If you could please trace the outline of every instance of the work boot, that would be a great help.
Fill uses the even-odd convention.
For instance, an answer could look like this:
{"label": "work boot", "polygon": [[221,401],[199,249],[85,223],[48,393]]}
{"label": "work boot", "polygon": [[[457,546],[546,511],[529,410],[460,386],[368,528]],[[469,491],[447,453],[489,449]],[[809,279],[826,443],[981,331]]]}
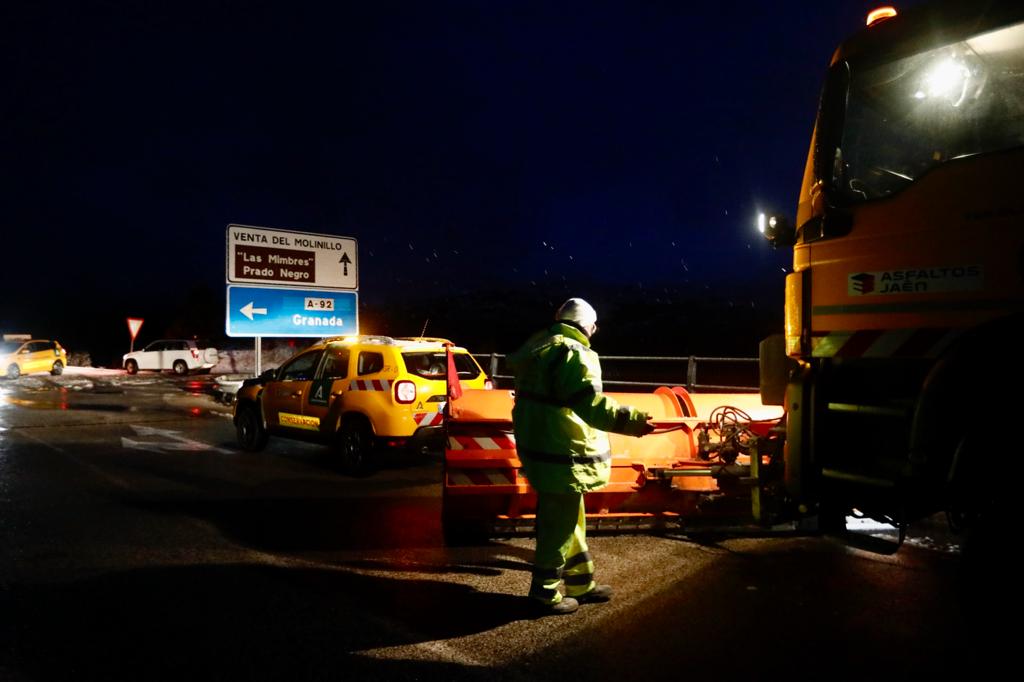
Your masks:
{"label": "work boot", "polygon": [[575,600],[580,604],[587,603],[598,603],[607,602],[611,600],[613,593],[613,589],[608,585],[595,585],[595,587],[583,594],[575,596]]}
{"label": "work boot", "polygon": [[533,600],[534,608],[543,615],[564,615],[574,613],[579,607],[579,603],[576,598],[568,597],[563,597],[558,603],[547,603]]}

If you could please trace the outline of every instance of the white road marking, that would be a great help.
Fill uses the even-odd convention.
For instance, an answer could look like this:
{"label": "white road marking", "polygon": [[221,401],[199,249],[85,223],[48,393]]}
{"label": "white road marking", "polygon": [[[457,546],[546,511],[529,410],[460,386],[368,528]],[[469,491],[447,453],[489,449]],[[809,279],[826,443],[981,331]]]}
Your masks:
{"label": "white road marking", "polygon": [[178,431],[131,424],[131,428],[142,438],[156,436],[167,440],[137,440],[125,437],[121,437],[122,447],[154,452],[202,452],[210,451],[219,453],[228,454],[228,450],[210,445],[201,441],[191,439],[184,436]]}

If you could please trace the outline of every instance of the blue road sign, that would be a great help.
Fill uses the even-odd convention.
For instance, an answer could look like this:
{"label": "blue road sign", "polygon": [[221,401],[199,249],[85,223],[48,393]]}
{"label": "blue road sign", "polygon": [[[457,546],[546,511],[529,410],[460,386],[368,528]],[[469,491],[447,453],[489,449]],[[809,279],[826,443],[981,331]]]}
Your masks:
{"label": "blue road sign", "polygon": [[357,293],[349,291],[334,291],[228,285],[227,292],[226,334],[233,337],[322,337],[358,334],[358,314]]}

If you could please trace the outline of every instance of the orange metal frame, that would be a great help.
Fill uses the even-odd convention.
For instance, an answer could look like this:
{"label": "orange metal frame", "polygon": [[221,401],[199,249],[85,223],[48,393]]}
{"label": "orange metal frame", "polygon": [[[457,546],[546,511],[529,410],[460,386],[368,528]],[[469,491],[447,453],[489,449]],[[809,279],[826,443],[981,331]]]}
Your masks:
{"label": "orange metal frame", "polygon": [[[608,485],[584,497],[589,519],[633,519],[670,518],[694,513],[700,495],[719,491],[716,479],[710,476],[709,463],[698,458],[692,427],[706,418],[714,407],[725,404],[738,406],[756,419],[781,417],[781,410],[763,407],[755,394],[690,394],[681,387],[662,387],[649,394],[609,393],[615,400],[648,413],[656,421],[675,423],[677,430],[638,438],[609,433],[613,465]],[[510,390],[470,390],[449,404],[443,487],[447,512],[460,519],[496,522],[533,519],[537,498],[522,472],[516,451],[511,416],[514,398]],[[665,470],[692,472],[663,479],[658,472]]]}

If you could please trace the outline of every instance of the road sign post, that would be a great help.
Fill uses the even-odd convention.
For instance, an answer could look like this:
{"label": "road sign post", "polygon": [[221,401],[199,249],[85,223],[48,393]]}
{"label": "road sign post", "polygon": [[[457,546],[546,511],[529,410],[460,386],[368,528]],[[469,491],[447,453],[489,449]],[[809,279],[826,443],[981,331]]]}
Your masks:
{"label": "road sign post", "polygon": [[130,334],[131,343],[130,344],[130,352],[134,352],[134,342],[144,321],[144,318],[126,318]]}

